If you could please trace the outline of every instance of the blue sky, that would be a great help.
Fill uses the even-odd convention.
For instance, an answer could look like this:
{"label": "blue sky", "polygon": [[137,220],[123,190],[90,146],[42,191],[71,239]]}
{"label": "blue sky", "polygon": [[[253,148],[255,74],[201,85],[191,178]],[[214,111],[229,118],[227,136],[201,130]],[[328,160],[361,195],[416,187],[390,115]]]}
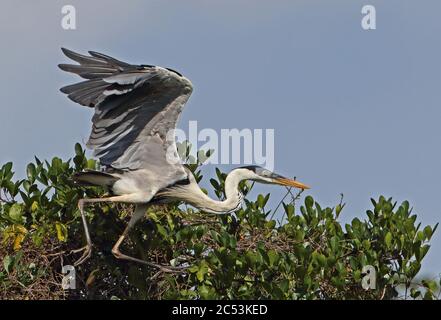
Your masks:
{"label": "blue sky", "polygon": [[[184,129],[190,120],[197,120],[199,128],[275,128],[275,172],[293,176],[313,187],[308,193],[322,204],[332,206],[339,202],[339,193],[344,193],[347,204],[342,218],[345,222],[356,216],[363,217],[370,206],[370,197],[391,196],[398,201],[409,200],[424,225],[439,222],[441,135],[440,118],[441,82],[440,1],[432,0],[345,1],[341,0],[255,1],[78,1],[19,1],[3,0],[0,15],[1,60],[0,95],[0,163],[13,160],[21,172],[34,155],[44,158],[55,156],[71,157],[75,141],[86,141],[89,133],[91,110],[71,103],[57,89],[78,79],[57,69],[57,63],[67,62],[60,50],[61,45],[82,52],[89,50],[100,51],[132,63],[154,64],[177,69],[191,79],[195,89],[181,119],[180,127]],[[433,245],[423,267],[425,273],[435,275],[441,271],[441,237],[439,231],[432,240]],[[375,5],[377,12],[377,30],[366,31],[361,28],[361,7],[366,4]],[[65,3],[74,5],[77,12],[77,31],[61,29],[61,8]],[[283,189],[262,185],[255,192],[272,192],[275,203],[282,196]],[[207,176],[214,175],[214,167],[209,166],[203,170]],[[222,166],[223,171],[232,167]]]}

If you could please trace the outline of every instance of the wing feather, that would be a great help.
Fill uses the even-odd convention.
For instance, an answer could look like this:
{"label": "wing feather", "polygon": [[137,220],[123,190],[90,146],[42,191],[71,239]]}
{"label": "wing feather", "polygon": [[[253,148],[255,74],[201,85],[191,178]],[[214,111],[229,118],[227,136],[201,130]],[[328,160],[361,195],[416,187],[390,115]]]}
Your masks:
{"label": "wing feather", "polygon": [[178,163],[168,163],[168,151],[177,155],[175,141],[167,141],[167,135],[170,130],[174,130],[183,108],[192,92],[192,86],[190,81],[178,73],[159,67],[147,65],[132,65],[103,54],[91,51],[89,57],[66,49],[62,49],[66,56],[79,63],[79,65],[59,64],[60,69],[74,73],[87,80],[71,85],[63,87],[61,91],[67,94],[70,99],[82,105],[93,107],[95,111],[92,121],[92,130],[86,146],[94,150],[94,155],[100,159],[100,163],[106,167],[121,170],[143,170],[147,172],[155,184],[164,187],[186,177],[185,169]]}

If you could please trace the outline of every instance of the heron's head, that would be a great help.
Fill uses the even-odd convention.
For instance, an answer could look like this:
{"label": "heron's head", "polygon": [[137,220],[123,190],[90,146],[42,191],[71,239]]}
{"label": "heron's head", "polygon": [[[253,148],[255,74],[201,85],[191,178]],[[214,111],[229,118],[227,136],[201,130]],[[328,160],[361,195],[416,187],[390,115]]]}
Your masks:
{"label": "heron's head", "polygon": [[246,179],[262,183],[275,184],[292,187],[303,189],[309,189],[310,187],[296,180],[290,179],[270,171],[264,168],[257,166],[247,166],[245,167],[238,168],[238,170],[243,170],[244,175]]}

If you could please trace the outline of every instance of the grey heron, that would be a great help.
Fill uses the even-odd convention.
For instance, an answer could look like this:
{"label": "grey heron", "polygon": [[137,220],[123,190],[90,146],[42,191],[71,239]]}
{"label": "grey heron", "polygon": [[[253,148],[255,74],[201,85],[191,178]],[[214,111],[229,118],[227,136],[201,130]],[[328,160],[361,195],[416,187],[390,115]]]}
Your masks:
{"label": "grey heron", "polygon": [[84,211],[85,204],[103,202],[118,202],[135,204],[135,210],[126,228],[111,250],[116,258],[129,260],[160,268],[167,267],[122,254],[119,248],[131,229],[145,214],[148,206],[155,203],[165,203],[176,200],[185,202],[205,212],[219,214],[230,213],[240,208],[243,197],[238,187],[241,180],[252,180],[258,182],[308,189],[308,186],[295,180],[289,179],[258,166],[252,166],[236,168],[229,173],[225,182],[225,200],[221,201],[210,199],[200,188],[192,172],[179,162],[171,160],[177,158],[177,148],[174,139],[167,139],[167,134],[174,129],[184,106],[193,91],[192,83],[178,72],[168,68],[149,65],[132,65],[100,53],[89,51],[89,55],[84,55],[62,48],[63,54],[79,64],[59,64],[60,69],[76,74],[85,79],[81,82],[66,86],[60,89],[64,93],[73,101],[87,107],[93,108],[92,129],[87,146],[93,150],[102,167],[102,171],[86,171],[75,174],[72,179],[79,185],[106,186],[113,194],[109,197],[79,200],[78,206],[81,213],[87,245],[75,252],[84,252],[74,265],[79,265],[91,256],[92,244]]}

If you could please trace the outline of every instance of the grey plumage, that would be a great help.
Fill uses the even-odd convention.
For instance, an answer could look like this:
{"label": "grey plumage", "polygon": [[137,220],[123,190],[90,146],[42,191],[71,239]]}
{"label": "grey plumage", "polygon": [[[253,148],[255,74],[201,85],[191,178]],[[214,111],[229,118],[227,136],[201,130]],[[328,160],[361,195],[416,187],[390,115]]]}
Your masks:
{"label": "grey plumage", "polygon": [[118,178],[110,174],[104,172],[92,171],[87,171],[83,172],[79,172],[74,174],[72,178],[76,185],[85,186],[105,186],[111,188]]}
{"label": "grey plumage", "polygon": [[243,197],[238,188],[241,180],[252,180],[301,188],[308,188],[299,182],[282,177],[260,167],[238,168],[229,173],[225,181],[225,199],[221,201],[211,199],[200,189],[196,180],[191,172],[179,162],[173,131],[184,106],[192,92],[192,85],[190,81],[175,70],[149,65],[132,65],[100,53],[89,51],[90,56],[82,55],[66,49],[62,49],[65,55],[79,64],[59,64],[60,69],[76,74],[87,80],[60,88],[74,102],[94,109],[92,120],[92,130],[87,143],[104,168],[104,172],[90,171],[77,173],[72,177],[78,185],[95,185],[109,187],[115,196],[92,199],[81,199],[78,204],[81,214],[87,242],[82,257],[76,262],[76,266],[85,261],[91,254],[92,244],[84,211],[84,203],[114,202],[136,203],[136,209],[127,227],[113,248],[112,253],[118,258],[139,262],[170,271],[171,267],[166,267],[124,255],[119,251],[119,247],[136,221],[142,218],[148,205],[152,203],[165,203],[176,200],[186,202],[206,212],[221,214],[233,212],[239,208]]}
{"label": "grey plumage", "polygon": [[[79,63],[79,65],[59,64],[60,69],[74,73],[87,80],[60,88],[74,102],[96,109],[92,121],[92,130],[86,146],[94,150],[94,155],[98,157],[102,165],[111,168],[126,170],[146,170],[151,174],[150,181],[143,180],[142,185],[151,185],[160,181],[154,189],[161,189],[181,179],[185,179],[186,173],[180,164],[173,164],[167,161],[167,152],[177,153],[174,141],[167,141],[167,133],[175,127],[182,109],[192,92],[192,86],[189,80],[172,71],[160,67],[143,65],[132,65],[100,53],[89,52],[91,56],[82,55],[69,50],[62,49],[66,56]],[[164,177],[163,172],[168,172]],[[170,179],[164,182],[164,178]]]}

